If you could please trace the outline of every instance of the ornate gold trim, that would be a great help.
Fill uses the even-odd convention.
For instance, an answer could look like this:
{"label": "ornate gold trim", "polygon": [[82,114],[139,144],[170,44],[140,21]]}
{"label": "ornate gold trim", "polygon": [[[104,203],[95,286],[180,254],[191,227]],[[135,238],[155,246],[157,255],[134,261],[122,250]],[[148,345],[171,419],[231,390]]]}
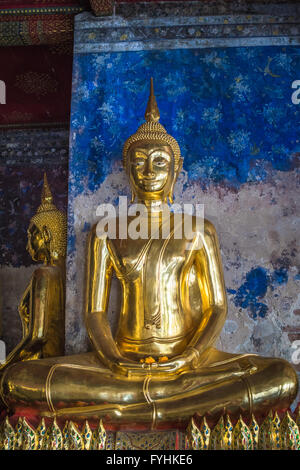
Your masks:
{"label": "ornate gold trim", "polygon": [[[247,426],[241,415],[235,423],[228,415],[223,415],[215,426],[208,426],[205,416],[203,417],[199,426],[194,418],[192,418],[183,436],[185,444],[180,450],[188,449],[197,450],[217,449],[224,450],[256,450],[258,445],[260,449],[277,450],[300,450],[300,442],[298,422],[297,416],[292,417],[287,411],[281,420],[276,412],[271,411],[259,427],[253,415]],[[0,425],[0,450],[84,450],[103,450],[111,447],[111,442],[117,439],[108,439],[107,433],[100,419],[98,427],[86,421],[81,426],[71,421],[66,421],[64,425],[59,426],[55,419],[46,427],[43,418],[38,426],[34,428],[26,417],[20,417],[15,426],[12,426],[7,416]],[[153,417],[151,429],[155,426],[157,414],[156,406],[149,394],[150,377],[146,377],[143,386],[145,398],[153,408]],[[92,437],[86,437],[90,432],[93,427]],[[147,433],[144,433],[146,444],[147,442]],[[144,450],[151,450],[151,448],[143,447]],[[159,444],[154,448],[159,449]],[[126,432],[130,434],[135,432]]]}

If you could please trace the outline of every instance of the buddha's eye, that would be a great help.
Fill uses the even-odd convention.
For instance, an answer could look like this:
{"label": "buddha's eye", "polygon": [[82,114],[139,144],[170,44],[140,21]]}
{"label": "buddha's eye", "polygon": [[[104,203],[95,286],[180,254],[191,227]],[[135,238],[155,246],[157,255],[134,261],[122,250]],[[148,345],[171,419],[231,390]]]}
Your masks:
{"label": "buddha's eye", "polygon": [[135,157],[133,161],[133,165],[137,168],[142,168],[144,166],[146,157],[143,152],[137,151],[134,156]]}
{"label": "buddha's eye", "polygon": [[144,159],[136,159],[134,162],[134,166],[138,168],[139,168],[143,167],[145,162]]}
{"label": "buddha's eye", "polygon": [[153,164],[157,166],[163,168],[161,167],[165,167],[168,163],[168,162],[165,158],[161,157],[158,157],[154,159]]}
{"label": "buddha's eye", "polygon": [[152,164],[159,168],[165,168],[168,166],[171,157],[165,152],[161,150],[156,150],[151,154],[152,160]]}

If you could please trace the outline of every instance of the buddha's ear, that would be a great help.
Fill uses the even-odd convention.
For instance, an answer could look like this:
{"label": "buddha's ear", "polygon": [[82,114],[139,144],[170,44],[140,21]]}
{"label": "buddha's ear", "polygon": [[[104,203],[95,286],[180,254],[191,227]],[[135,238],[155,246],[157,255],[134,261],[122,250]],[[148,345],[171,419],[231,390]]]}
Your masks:
{"label": "buddha's ear", "polygon": [[180,158],[178,162],[177,174],[177,178],[180,173],[182,169],[183,163],[183,158]]}
{"label": "buddha's ear", "polygon": [[182,169],[183,164],[183,160],[181,157],[178,161],[177,168],[175,169],[174,180],[172,184],[172,191],[173,193],[173,189],[175,182],[177,179]]}
{"label": "buddha's ear", "polygon": [[51,232],[48,228],[47,226],[43,226],[42,232],[44,240],[46,244],[50,244],[51,240],[52,240],[52,236]]}

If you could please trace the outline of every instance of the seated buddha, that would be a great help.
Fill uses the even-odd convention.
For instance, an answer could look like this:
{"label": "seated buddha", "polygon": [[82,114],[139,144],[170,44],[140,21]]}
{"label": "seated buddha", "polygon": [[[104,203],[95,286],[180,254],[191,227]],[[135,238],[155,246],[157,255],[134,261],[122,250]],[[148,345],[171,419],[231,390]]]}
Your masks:
{"label": "seated buddha", "polygon": [[[167,424],[184,425],[195,413],[217,417],[225,412],[235,416],[267,413],[271,409],[289,408],[297,393],[297,376],[291,365],[283,359],[266,358],[253,354],[232,354],[217,350],[214,345],[223,327],[227,312],[227,302],[217,235],[213,223],[203,220],[203,230],[197,230],[197,219],[193,218],[193,237],[175,237],[175,214],[170,212],[170,234],[164,238],[149,230],[146,239],[122,238],[119,232],[113,237],[97,231],[97,226],[93,227],[89,236],[88,247],[85,321],[88,334],[93,348],[92,352],[65,357],[39,359],[16,363],[7,368],[2,376],[1,394],[4,405],[10,410],[35,408],[41,415],[63,417],[75,420],[99,418],[115,426],[137,424],[153,429],[159,429]],[[162,207],[172,200],[173,188],[182,166],[182,159],[178,143],[159,122],[159,113],[151,81],[151,90],[145,117],[146,121],[125,143],[123,150],[124,167],[128,175],[133,197],[146,208],[145,222],[163,228]],[[112,276],[114,272],[121,285],[122,296],[117,333],[113,336],[107,316]]]}
{"label": "seated buddha", "polygon": [[23,294],[18,308],[23,330],[22,339],[8,355],[5,362],[0,365],[0,377],[7,368],[14,363],[64,354],[65,288],[65,267],[67,224],[65,215],[55,207],[45,172],[41,203],[36,213],[31,220],[27,232],[28,239],[27,250],[34,261],[44,264],[35,270]]}

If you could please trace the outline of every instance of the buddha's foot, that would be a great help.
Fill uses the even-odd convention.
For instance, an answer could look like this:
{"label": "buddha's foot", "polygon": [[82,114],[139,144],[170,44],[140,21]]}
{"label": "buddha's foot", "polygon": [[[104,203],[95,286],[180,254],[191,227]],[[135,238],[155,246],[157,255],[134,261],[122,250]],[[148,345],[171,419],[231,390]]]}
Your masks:
{"label": "buddha's foot", "polygon": [[72,415],[76,415],[85,414],[87,417],[96,412],[102,412],[105,414],[111,412],[117,413],[122,411],[123,405],[118,405],[105,404],[101,405],[97,405],[78,407],[63,408],[59,410],[51,412],[52,411],[45,411],[41,413],[41,416],[48,417],[60,417]]}
{"label": "buddha's foot", "polygon": [[80,420],[91,419],[107,419],[107,421],[118,422],[123,422],[129,419],[138,422],[152,422],[152,407],[146,403],[139,403],[137,404],[129,404],[125,405],[113,404],[107,404],[87,406],[64,408],[53,412],[49,411],[43,411],[40,416],[53,418],[56,417],[63,417],[69,419],[73,417]]}
{"label": "buddha's foot", "polygon": [[[151,422],[153,419],[153,415],[161,415],[156,408],[162,406],[162,411],[165,410],[169,413],[170,404],[181,400],[186,401],[188,395],[199,395],[200,390],[191,390],[190,393],[185,392],[172,394],[169,398],[163,398],[157,399],[153,397],[150,401],[142,403],[124,404],[105,404],[78,406],[63,408],[53,411],[44,411],[40,414],[45,417],[60,417],[82,419],[103,419],[115,422],[123,422],[129,419],[134,419],[138,422]],[[247,358],[243,364],[237,364],[227,371],[219,370],[220,376],[214,382],[213,391],[215,386],[219,386],[223,383],[227,383],[232,380],[239,380],[252,374],[257,371],[257,367]],[[204,384],[202,392],[205,392],[207,387],[211,389],[210,384]],[[194,412],[201,403],[201,400],[196,400]],[[213,376],[216,372],[217,367],[210,369]],[[186,403],[183,407],[186,408]],[[176,409],[176,405],[173,407]]]}

